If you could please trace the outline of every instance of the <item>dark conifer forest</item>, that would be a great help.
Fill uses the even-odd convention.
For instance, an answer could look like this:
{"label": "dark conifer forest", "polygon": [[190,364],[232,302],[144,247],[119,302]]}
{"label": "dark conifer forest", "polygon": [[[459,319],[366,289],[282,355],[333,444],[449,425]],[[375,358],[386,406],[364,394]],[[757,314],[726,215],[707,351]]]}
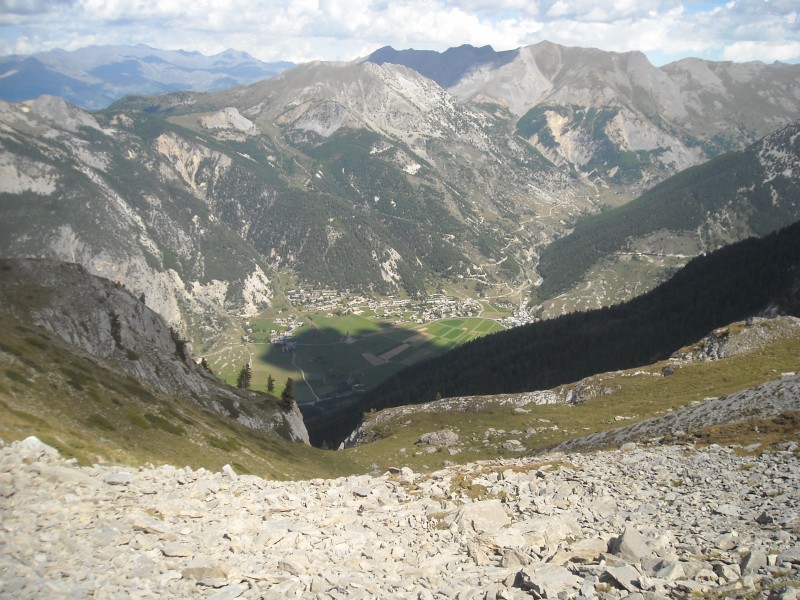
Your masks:
{"label": "dark conifer forest", "polygon": [[546,389],[598,373],[635,367],[666,358],[680,347],[695,342],[715,328],[768,311],[800,315],[800,226],[800,222],[762,238],[751,238],[694,259],[670,279],[648,293],[623,304],[583,313],[576,313],[497,333],[468,343],[436,358],[409,367],[366,394],[359,401],[335,415],[326,414],[324,419],[306,419],[313,444],[326,443],[334,447],[356,427],[365,411],[432,401],[439,393],[443,397],[507,393]]}

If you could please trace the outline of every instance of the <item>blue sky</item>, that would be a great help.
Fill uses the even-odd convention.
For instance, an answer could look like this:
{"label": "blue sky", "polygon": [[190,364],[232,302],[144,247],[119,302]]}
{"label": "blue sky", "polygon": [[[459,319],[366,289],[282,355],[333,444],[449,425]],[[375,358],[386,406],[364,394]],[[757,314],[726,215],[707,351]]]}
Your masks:
{"label": "blue sky", "polygon": [[547,40],[565,45],[591,47],[614,51],[642,50],[656,66],[692,55],[713,60],[800,62],[800,0],[734,0],[726,1],[659,0],[256,0],[0,0],[0,54],[27,54],[59,48],[70,50],[90,45],[143,43],[157,48],[195,50],[210,55],[231,47],[267,61],[352,60],[385,45],[404,48],[441,50],[467,43],[478,46],[489,44],[499,51]]}

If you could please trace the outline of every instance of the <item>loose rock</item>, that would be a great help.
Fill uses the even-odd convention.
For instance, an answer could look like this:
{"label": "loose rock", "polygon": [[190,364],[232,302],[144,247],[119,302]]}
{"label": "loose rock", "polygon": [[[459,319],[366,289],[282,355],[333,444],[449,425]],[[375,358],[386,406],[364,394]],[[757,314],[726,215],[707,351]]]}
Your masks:
{"label": "loose rock", "polygon": [[[268,481],[224,467],[221,473],[162,466],[129,472],[116,467],[80,467],[34,438],[0,447],[0,597],[19,598],[67,597],[272,598],[298,597],[325,600],[343,598],[591,598],[681,598],[691,595],[794,598],[791,583],[800,580],[800,463],[795,452],[761,452],[754,456],[740,456],[729,448],[637,444],[620,450],[581,454],[517,457],[417,474],[403,465],[384,474],[297,482]],[[465,480],[482,493],[474,498],[451,485]],[[543,468],[545,463],[572,467]]]}

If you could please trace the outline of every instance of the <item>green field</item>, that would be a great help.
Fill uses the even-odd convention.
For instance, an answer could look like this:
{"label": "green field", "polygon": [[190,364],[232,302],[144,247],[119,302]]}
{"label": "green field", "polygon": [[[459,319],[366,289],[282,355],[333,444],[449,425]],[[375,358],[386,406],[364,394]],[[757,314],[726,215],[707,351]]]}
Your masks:
{"label": "green field", "polygon": [[[295,352],[284,352],[281,346],[268,344],[270,329],[285,330],[268,318],[252,320],[250,337],[258,342],[246,344],[253,361],[253,388],[260,390],[265,389],[268,374],[276,380],[276,393],[280,393],[287,378],[291,377],[299,384],[295,386],[296,401],[301,404],[340,394],[350,394],[374,387],[406,366],[441,353],[456,345],[504,329],[497,322],[483,318],[446,319],[422,325],[394,325],[374,317],[370,318],[358,315],[330,316],[314,313],[297,315],[303,326],[294,331]],[[235,379],[235,374],[231,371],[227,376]]]}

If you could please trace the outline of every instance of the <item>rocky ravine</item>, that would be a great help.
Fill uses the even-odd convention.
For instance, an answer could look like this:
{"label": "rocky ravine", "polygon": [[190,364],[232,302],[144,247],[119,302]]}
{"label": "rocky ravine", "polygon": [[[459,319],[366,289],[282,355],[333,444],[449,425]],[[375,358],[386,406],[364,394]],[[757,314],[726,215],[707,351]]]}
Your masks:
{"label": "rocky ravine", "polygon": [[276,482],[234,473],[227,465],[220,473],[163,466],[137,470],[103,466],[81,468],[33,437],[0,449],[0,597],[86,597],[321,598],[661,598],[686,597],[695,593],[796,599],[800,571],[800,469],[796,442],[787,443],[782,451],[743,456],[729,447],[627,446],[614,451],[485,462],[419,475],[405,467],[385,474],[298,482]]}

